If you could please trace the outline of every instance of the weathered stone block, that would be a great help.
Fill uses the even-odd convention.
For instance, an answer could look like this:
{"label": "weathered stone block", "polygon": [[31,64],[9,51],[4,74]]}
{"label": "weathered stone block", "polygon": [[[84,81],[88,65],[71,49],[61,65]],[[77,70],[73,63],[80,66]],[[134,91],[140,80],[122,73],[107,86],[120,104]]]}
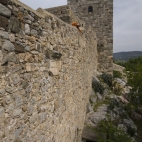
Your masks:
{"label": "weathered stone block", "polygon": [[13,17],[12,16],[10,20],[9,29],[14,33],[19,33],[20,32],[20,28],[19,21],[17,18]]}
{"label": "weathered stone block", "polygon": [[11,34],[10,33],[9,38],[11,42],[15,42],[15,35],[14,34]]}
{"label": "weathered stone block", "polygon": [[59,71],[61,68],[61,61],[56,61],[50,60],[49,63],[49,70],[52,74],[56,76],[57,75],[59,75]]}
{"label": "weathered stone block", "polygon": [[15,43],[14,45],[15,47],[15,51],[19,53],[24,53],[25,52],[25,48],[22,46]]}
{"label": "weathered stone block", "polygon": [[29,24],[25,24],[25,33],[29,35],[30,33],[30,28]]}
{"label": "weathered stone block", "polygon": [[50,51],[47,50],[45,54],[46,57],[53,60],[60,60],[60,59],[62,55],[60,52],[54,50]]}
{"label": "weathered stone block", "polygon": [[60,74],[59,73],[57,69],[58,68],[50,68],[50,72],[55,76]]}
{"label": "weathered stone block", "polygon": [[32,29],[31,31],[31,35],[32,35],[36,36],[38,33],[36,30]]}
{"label": "weathered stone block", "polygon": [[56,61],[50,60],[49,63],[50,68],[56,68],[57,66],[56,65]]}
{"label": "weathered stone block", "polygon": [[11,15],[11,11],[6,7],[0,3],[0,15],[7,17],[10,17]]}
{"label": "weathered stone block", "polygon": [[18,19],[22,21],[23,21],[24,17],[23,13],[22,12],[18,12]]}
{"label": "weathered stone block", "polygon": [[57,69],[60,70],[61,68],[61,61],[56,61]]}
{"label": "weathered stone block", "polygon": [[15,109],[13,112],[13,116],[15,117],[19,117],[20,115],[21,113],[22,115],[22,109]]}
{"label": "weathered stone block", "polygon": [[8,29],[8,19],[0,15],[0,27],[4,28],[7,32]]}
{"label": "weathered stone block", "polygon": [[13,52],[8,54],[7,54],[3,60],[2,61],[2,65],[6,65],[9,61],[10,62],[18,63],[18,59],[15,53]]}
{"label": "weathered stone block", "polygon": [[7,32],[3,31],[0,30],[0,37],[4,39],[9,39],[9,36]]}
{"label": "weathered stone block", "polygon": [[7,51],[11,52],[15,50],[13,49],[15,49],[13,44],[8,40],[6,40],[3,45],[2,48]]}
{"label": "weathered stone block", "polygon": [[28,72],[32,71],[32,64],[30,63],[26,63],[26,71]]}

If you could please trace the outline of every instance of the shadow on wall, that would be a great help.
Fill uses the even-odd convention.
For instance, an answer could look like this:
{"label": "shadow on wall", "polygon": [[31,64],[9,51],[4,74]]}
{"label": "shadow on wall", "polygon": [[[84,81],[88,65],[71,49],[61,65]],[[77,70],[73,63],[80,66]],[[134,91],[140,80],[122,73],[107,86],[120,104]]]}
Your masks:
{"label": "shadow on wall", "polygon": [[88,140],[86,139],[82,139],[82,142],[97,142],[95,141]]}

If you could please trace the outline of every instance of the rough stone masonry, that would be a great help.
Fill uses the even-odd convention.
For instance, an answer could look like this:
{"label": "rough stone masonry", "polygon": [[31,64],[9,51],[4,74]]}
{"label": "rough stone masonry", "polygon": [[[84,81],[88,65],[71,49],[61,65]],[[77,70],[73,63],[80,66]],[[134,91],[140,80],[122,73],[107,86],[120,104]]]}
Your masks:
{"label": "rough stone masonry", "polygon": [[81,135],[85,119],[86,111],[86,106],[91,90],[92,76],[96,74],[98,61],[97,41],[95,33],[93,32],[91,28],[86,29],[83,34],[79,33],[77,29],[59,19],[55,16],[42,9],[34,10],[17,0],[0,0],[0,141],[3,142],[81,142]]}
{"label": "rough stone masonry", "polygon": [[67,0],[68,4],[64,6],[57,7],[51,8],[46,9],[46,10],[55,15],[64,21],[68,23],[70,23],[74,21],[77,21],[80,25],[86,29],[88,29],[90,26],[93,32],[96,33],[97,37],[98,60],[98,70],[101,72],[105,72],[111,74],[112,74],[113,66],[113,0]]}

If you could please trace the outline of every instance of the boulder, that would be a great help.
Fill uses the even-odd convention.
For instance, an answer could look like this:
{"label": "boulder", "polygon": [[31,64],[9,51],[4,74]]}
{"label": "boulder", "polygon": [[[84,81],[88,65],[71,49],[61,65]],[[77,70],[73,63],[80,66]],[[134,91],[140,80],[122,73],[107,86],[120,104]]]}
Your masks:
{"label": "boulder", "polygon": [[123,123],[125,127],[126,126],[127,127],[127,131],[133,134],[134,136],[136,131],[137,131],[137,127],[131,119],[123,119]]}
{"label": "boulder", "polygon": [[6,40],[3,45],[2,48],[7,51],[11,52],[15,50],[14,45],[8,40]]}
{"label": "boulder", "polygon": [[10,17],[11,15],[11,11],[6,7],[0,3],[0,15],[7,17]]}
{"label": "boulder", "polygon": [[138,121],[142,120],[142,118],[141,114],[140,114],[136,112],[132,112],[131,117],[136,120]]}
{"label": "boulder", "polygon": [[0,30],[0,37],[4,39],[9,39],[9,36],[7,32],[3,31]]}

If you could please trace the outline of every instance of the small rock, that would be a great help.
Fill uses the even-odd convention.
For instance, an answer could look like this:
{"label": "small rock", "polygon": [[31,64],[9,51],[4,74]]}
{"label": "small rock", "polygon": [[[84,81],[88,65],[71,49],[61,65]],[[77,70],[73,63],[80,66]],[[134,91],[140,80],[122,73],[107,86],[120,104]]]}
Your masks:
{"label": "small rock", "polygon": [[22,12],[25,10],[23,9],[25,8],[21,7],[18,9]]}
{"label": "small rock", "polygon": [[31,51],[31,54],[38,55],[40,53],[37,51]]}
{"label": "small rock", "polygon": [[34,14],[31,12],[29,12],[32,17],[34,17]]}
{"label": "small rock", "polygon": [[98,99],[101,100],[103,99],[102,95],[101,95],[97,92],[96,94]]}
{"label": "small rock", "polygon": [[34,18],[30,15],[29,14],[24,17],[24,18],[31,21],[34,21]]}
{"label": "small rock", "polygon": [[132,118],[138,121],[142,120],[142,116],[138,113],[137,112],[133,112],[131,115]]}
{"label": "small rock", "polygon": [[89,102],[87,105],[87,113],[92,112],[93,112],[93,108]]}
{"label": "small rock", "polygon": [[22,105],[23,103],[23,102],[22,98],[18,97],[18,99],[17,97],[15,103],[16,101],[16,105],[17,107]]}
{"label": "small rock", "polygon": [[28,87],[29,83],[27,81],[23,81],[22,84],[22,88],[25,89]]}
{"label": "small rock", "polygon": [[15,74],[13,74],[13,76],[11,78],[13,82],[14,85],[18,84],[20,82],[20,78],[19,75]]}
{"label": "small rock", "polygon": [[126,129],[130,129],[134,132],[138,131],[137,130],[137,127],[132,120],[128,119],[123,119],[123,124],[128,128]]}
{"label": "small rock", "polygon": [[0,114],[1,116],[4,112],[4,108],[2,106],[0,109]]}
{"label": "small rock", "polygon": [[118,128],[125,131],[126,133],[127,129],[123,124],[122,124],[118,124]]}
{"label": "small rock", "polygon": [[2,15],[6,17],[10,17],[11,15],[11,11],[6,7],[0,3],[0,15]]}
{"label": "small rock", "polygon": [[30,46],[26,46],[25,49],[26,51],[30,51]]}
{"label": "small rock", "polygon": [[13,11],[18,12],[18,7],[17,9],[14,5],[13,7]]}
{"label": "small rock", "polygon": [[15,92],[16,90],[17,89],[13,87],[9,87],[9,86],[5,88],[5,91],[11,94]]}
{"label": "small rock", "polygon": [[15,51],[19,53],[24,53],[25,52],[25,48],[24,47],[20,45],[15,43],[14,46],[15,44]]}
{"label": "small rock", "polygon": [[7,31],[8,29],[8,19],[2,16],[0,16],[0,27],[1,27]]}
{"label": "small rock", "polygon": [[18,20],[19,18],[22,22],[23,20],[23,16],[24,16],[22,12],[19,11],[18,14]]}
{"label": "small rock", "polygon": [[4,65],[8,63],[9,62],[11,62],[18,63],[18,59],[15,53],[13,52],[8,54],[7,54],[3,60],[2,61],[2,65]]}
{"label": "small rock", "polygon": [[31,35],[37,35],[37,31],[33,29],[31,31]]}
{"label": "small rock", "polygon": [[28,24],[29,24],[33,23],[29,20],[24,21]]}
{"label": "small rock", "polygon": [[21,113],[22,115],[22,109],[15,109],[13,112],[13,116],[16,117],[20,116]]}
{"label": "small rock", "polygon": [[98,98],[94,95],[91,95],[90,98],[91,103],[96,103],[97,99]]}
{"label": "small rock", "polygon": [[2,48],[7,51],[11,52],[15,50],[14,46],[10,41],[6,40],[3,45]]}
{"label": "small rock", "polygon": [[9,36],[7,32],[3,31],[0,30],[0,37],[4,39],[9,39]]}
{"label": "small rock", "polygon": [[44,113],[39,113],[39,122],[42,123],[46,120],[46,114]]}
{"label": "small rock", "polygon": [[30,33],[30,28],[29,24],[25,24],[25,33],[29,35]]}
{"label": "small rock", "polygon": [[0,51],[0,62],[1,62],[3,58],[3,54],[1,50]]}
{"label": "small rock", "polygon": [[10,5],[6,6],[11,10],[12,10],[12,6]]}
{"label": "small rock", "polygon": [[11,42],[15,42],[15,35],[13,34],[9,34],[9,38]]}
{"label": "small rock", "polygon": [[19,20],[17,18],[13,17],[11,17],[10,20],[9,29],[14,33],[19,33],[20,31],[20,27]]}
{"label": "small rock", "polygon": [[0,97],[3,97],[5,93],[5,89],[0,89]]}

